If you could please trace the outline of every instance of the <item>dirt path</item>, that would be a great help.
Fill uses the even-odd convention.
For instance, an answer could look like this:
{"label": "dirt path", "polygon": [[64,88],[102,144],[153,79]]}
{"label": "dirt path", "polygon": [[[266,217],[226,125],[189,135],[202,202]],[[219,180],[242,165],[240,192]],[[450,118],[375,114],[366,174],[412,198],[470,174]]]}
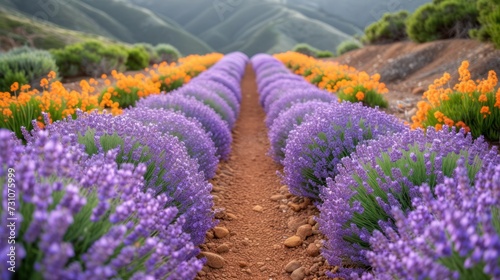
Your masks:
{"label": "dirt path", "polygon": [[[213,193],[216,207],[223,210],[216,215],[220,220],[218,227],[208,233],[205,244],[201,246],[209,262],[200,273],[198,279],[266,279],[324,279],[325,261],[319,254],[320,237],[312,217],[317,211],[311,204],[289,194],[286,188],[282,186],[276,172],[281,167],[272,161],[266,154],[270,147],[264,122],[265,114],[258,102],[258,97],[255,74],[249,64],[246,71],[242,84],[243,98],[241,108],[241,114],[234,130],[233,150],[229,162],[221,163],[217,175],[213,181],[214,189]],[[289,248],[283,244],[286,239],[294,235],[298,232],[305,239],[298,238],[296,247]],[[285,271],[286,265],[289,270],[292,274]]]}

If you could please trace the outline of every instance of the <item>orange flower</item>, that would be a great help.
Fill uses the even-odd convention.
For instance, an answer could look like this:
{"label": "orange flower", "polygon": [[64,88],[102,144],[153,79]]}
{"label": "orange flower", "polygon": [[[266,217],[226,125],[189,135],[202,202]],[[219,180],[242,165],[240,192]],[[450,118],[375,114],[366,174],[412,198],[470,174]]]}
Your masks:
{"label": "orange flower", "polygon": [[362,91],[358,91],[356,95],[356,97],[358,101],[362,101],[364,99],[365,95]]}
{"label": "orange flower", "polygon": [[480,111],[481,114],[483,114],[483,116],[485,119],[487,115],[491,114],[490,110],[488,106],[483,106]]}
{"label": "orange flower", "polygon": [[41,78],[40,85],[43,89],[44,88],[48,86],[49,85],[49,81],[45,78],[43,78],[42,80]]}
{"label": "orange flower", "polygon": [[488,100],[487,95],[486,97],[486,93],[485,95],[484,93],[480,95],[478,99],[479,102],[487,102]]}
{"label": "orange flower", "polygon": [[14,82],[11,86],[10,88],[12,93],[13,92],[14,92],[18,90],[19,88],[19,84],[18,82]]}
{"label": "orange flower", "polygon": [[10,109],[6,108],[2,110],[4,111],[2,112],[4,116],[9,117],[11,117],[13,113],[12,112]]}

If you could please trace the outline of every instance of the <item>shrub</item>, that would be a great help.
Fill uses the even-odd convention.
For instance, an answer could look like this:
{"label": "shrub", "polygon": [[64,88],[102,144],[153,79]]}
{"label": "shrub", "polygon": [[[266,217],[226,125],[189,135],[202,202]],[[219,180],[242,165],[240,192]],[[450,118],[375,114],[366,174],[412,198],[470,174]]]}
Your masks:
{"label": "shrub", "polygon": [[436,80],[423,95],[425,100],[418,103],[418,110],[415,116],[412,117],[412,128],[424,128],[432,126],[439,130],[445,125],[450,126],[464,127],[466,131],[470,131],[474,137],[478,137],[483,134],[488,140],[495,141],[500,141],[500,88],[495,90],[498,80],[495,71],[490,71],[487,79],[480,80],[476,82],[471,79],[471,75],[468,69],[469,64],[468,61],[463,61],[459,69],[459,83],[452,88],[448,87],[451,76],[446,72],[442,78]]}
{"label": "shrub", "polygon": [[193,118],[199,121],[210,136],[215,144],[217,150],[216,155],[224,160],[228,159],[231,149],[232,136],[228,124],[210,107],[192,97],[180,95],[168,95],[163,94],[159,95],[154,95],[140,100],[136,103],[137,108],[149,108],[156,109],[161,108],[174,110],[182,113],[188,117]]}
{"label": "shrub", "polygon": [[355,41],[344,41],[338,45],[337,48],[337,56],[339,56],[351,51],[354,50],[361,48],[362,46],[359,42]]}
{"label": "shrub", "polygon": [[413,211],[405,215],[403,211],[396,208],[392,210],[392,215],[395,219],[396,229],[388,228],[382,233],[376,230],[370,240],[371,250],[366,254],[375,275],[364,275],[364,279],[382,279],[394,277],[400,279],[420,278],[433,279],[494,279],[500,277],[500,264],[499,260],[500,244],[500,229],[498,222],[500,199],[500,165],[490,165],[475,177],[475,182],[471,184],[464,162],[460,159],[454,177],[447,178],[440,184],[435,187],[435,196],[431,192],[429,187],[425,185],[419,188],[420,199],[415,199],[412,205]]}
{"label": "shrub", "polygon": [[318,51],[316,55],[317,58],[329,58],[334,57],[334,54],[330,51],[326,51],[326,50],[324,51]]}
{"label": "shrub", "polygon": [[148,64],[151,65],[156,64],[161,62],[160,58],[154,46],[148,43],[138,43],[133,45],[135,46],[144,48],[147,52],[149,56],[149,60]]}
{"label": "shrub", "polygon": [[219,83],[212,80],[206,79],[208,80],[201,80],[197,79],[191,82],[196,85],[209,90],[215,93],[227,103],[231,108],[236,118],[239,114],[240,110],[240,105],[234,93],[228,88],[222,84]]}
{"label": "shrub", "polygon": [[320,90],[315,88],[316,89],[295,89],[288,92],[279,99],[278,99],[273,103],[268,103],[268,112],[266,117],[265,122],[268,128],[271,127],[277,117],[284,111],[292,106],[297,103],[301,103],[309,101],[314,100],[322,101],[332,103],[336,101],[335,96],[325,91]]}
{"label": "shrub", "polygon": [[222,73],[218,71],[206,71],[198,76],[196,80],[211,80],[219,83],[225,86],[231,90],[238,101],[239,102],[241,102],[242,97],[241,92],[241,87],[240,80],[239,80],[235,78],[231,78],[227,73],[227,72]]}
{"label": "shrub", "polygon": [[97,77],[104,73],[109,74],[112,70],[116,70],[120,72],[126,69],[126,63],[128,54],[125,48],[115,45],[111,45],[107,46],[100,42],[96,41],[87,41],[85,42],[69,45],[62,49],[53,50],[52,53],[61,72],[65,74],[66,77],[79,76],[86,76]]}
{"label": "shrub", "polygon": [[215,154],[216,150],[215,145],[207,132],[205,131],[200,122],[195,119],[184,116],[181,112],[161,109],[135,108],[134,109],[125,111],[123,115],[142,123],[147,126],[152,123],[156,125],[157,130],[165,134],[178,138],[186,147],[189,155],[199,163],[199,171],[204,173],[206,179],[208,180],[214,177],[218,162],[218,160]]}
{"label": "shrub", "polygon": [[[110,151],[118,148],[118,155],[116,161],[119,165],[131,163],[135,165],[142,163],[147,167],[144,177],[143,191],[152,190],[152,194],[156,196],[165,194],[169,199],[164,206],[175,206],[178,210],[177,217],[182,217],[188,222],[183,225],[183,230],[191,235],[192,240],[195,245],[201,244],[205,237],[206,231],[214,226],[212,210],[211,185],[205,181],[203,174],[198,171],[199,167],[197,161],[189,157],[185,146],[176,137],[165,135],[158,131],[156,125],[151,124],[147,126],[130,118],[121,116],[115,117],[109,114],[100,114],[96,113],[86,114],[81,113],[76,120],[67,120],[54,123],[46,128],[51,134],[61,137],[65,135],[76,135],[75,144],[82,144],[87,154],[92,155]],[[37,139],[29,138],[27,142],[32,142]]]}
{"label": "shrub", "polygon": [[294,105],[280,114],[273,123],[269,130],[268,134],[271,145],[269,153],[277,163],[281,163],[285,156],[284,150],[290,133],[300,125],[301,125],[305,117],[313,113],[317,110],[332,106],[332,104],[322,101],[311,100],[306,102],[294,104]]}
{"label": "shrub", "polygon": [[309,44],[304,43],[300,43],[296,45],[295,45],[292,50],[294,52],[300,53],[311,57],[317,57],[317,54],[320,50],[309,45]]}
{"label": "shrub", "polygon": [[370,139],[375,139],[385,135],[389,135],[407,129],[399,120],[392,116],[375,109],[363,106],[358,103],[351,103],[345,102],[332,107],[318,109],[315,113],[307,116],[299,127],[290,133],[285,150],[284,169],[284,182],[289,188],[292,194],[318,199],[320,191],[325,187],[327,178],[335,178],[339,171],[337,166],[343,158],[354,152],[357,146]]}
{"label": "shrub", "polygon": [[260,97],[262,100],[261,104],[268,113],[273,104],[280,99],[288,94],[299,90],[318,91],[318,88],[314,86],[303,80],[298,80],[281,78],[276,80],[278,82],[270,84],[262,91]]}
{"label": "shrub", "polygon": [[196,84],[189,84],[177,90],[173,95],[179,95],[190,96],[202,102],[211,108],[228,124],[229,128],[233,128],[236,121],[236,117],[230,106],[220,96],[213,92]]}
{"label": "shrub", "polygon": [[426,42],[440,39],[459,38],[467,38],[469,30],[479,27],[478,16],[478,11],[474,1],[448,0],[443,0],[425,4],[418,8],[408,19],[406,24],[406,28],[409,38],[416,42]]}
{"label": "shrub", "polygon": [[159,58],[160,62],[166,62],[169,64],[175,62],[177,62],[180,57],[182,56],[180,52],[173,46],[169,44],[158,44],[155,48],[157,54]]}
{"label": "shrub", "polygon": [[500,1],[496,0],[477,0],[477,8],[479,12],[478,20],[481,24],[480,28],[475,30],[471,30],[471,36],[479,39],[482,41],[492,41],[496,48],[500,48]]}
{"label": "shrub", "polygon": [[[16,240],[15,244],[2,243],[0,249],[7,254],[14,246],[16,254],[15,273],[9,271],[8,257],[3,256],[0,266],[2,279],[62,279],[161,278],[172,277],[180,279],[194,278],[203,265],[195,256],[199,251],[182,230],[184,219],[176,219],[177,209],[173,207],[164,207],[169,198],[164,195],[155,196],[150,192],[141,192],[140,188],[143,184],[144,165],[122,164],[119,168],[115,161],[117,150],[97,154],[89,159],[79,147],[74,146],[70,137],[49,137],[45,131],[37,133],[36,140],[25,147],[13,140],[10,132],[0,129],[0,192],[4,201],[11,201],[16,204],[7,211],[7,202],[0,206],[2,220],[0,224],[2,228],[8,228],[9,218],[17,218],[15,230]],[[7,186],[17,180],[15,201],[8,195]],[[2,229],[0,236],[7,241],[10,232]],[[8,171],[10,167],[14,172]]]}
{"label": "shrub", "polygon": [[23,47],[19,48],[15,48],[10,51],[0,55],[0,92],[5,92],[9,91],[12,84],[17,83],[21,85],[28,84],[33,88],[39,88],[41,79],[45,78],[50,72],[55,73],[56,78],[58,75],[58,68],[54,59],[48,51],[34,49],[27,47]]}
{"label": "shrub", "polygon": [[150,59],[150,57],[147,51],[144,47],[140,46],[134,46],[134,47],[127,49],[128,56],[127,57],[126,66],[127,70],[137,71],[138,70],[142,70],[147,67],[148,67]]}
{"label": "shrub", "polygon": [[[444,178],[452,176],[458,160],[464,157],[469,178],[473,180],[476,173],[489,163],[500,164],[500,157],[495,149],[489,150],[488,145],[483,139],[473,140],[470,134],[448,130],[436,131],[431,128],[425,133],[421,130],[407,131],[378,139],[358,146],[355,153],[343,159],[334,180],[329,180],[327,186],[322,193],[323,204],[320,208],[320,229],[328,239],[322,253],[331,265],[358,267],[354,270],[359,272],[369,265],[362,251],[370,249],[369,239],[373,231],[394,227],[394,218],[391,214],[391,209],[398,208],[404,212],[412,210],[412,201],[418,197],[417,187],[426,183],[433,194],[436,185],[444,182]],[[346,268],[341,273],[348,276],[350,269]]]}
{"label": "shrub", "polygon": [[365,28],[364,36],[362,39],[364,42],[372,44],[380,44],[396,42],[405,40],[408,37],[406,33],[406,27],[405,23],[409,15],[408,11],[402,10],[397,12],[391,13],[385,13],[380,20],[371,24]]}

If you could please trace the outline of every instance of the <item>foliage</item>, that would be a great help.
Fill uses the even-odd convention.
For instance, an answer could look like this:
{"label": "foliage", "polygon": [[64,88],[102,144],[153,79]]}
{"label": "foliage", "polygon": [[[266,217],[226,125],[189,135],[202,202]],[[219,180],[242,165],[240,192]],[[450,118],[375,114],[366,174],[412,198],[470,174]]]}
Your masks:
{"label": "foliage", "polygon": [[155,46],[155,50],[159,59],[160,62],[166,62],[169,64],[175,62],[179,61],[178,60],[182,55],[175,47],[169,44],[157,44],[159,45]]}
{"label": "foliage", "polygon": [[147,43],[138,43],[133,46],[136,46],[144,48],[147,52],[149,56],[149,65],[152,65],[161,62],[158,54],[156,51],[155,47],[151,44]]}
{"label": "foliage", "polygon": [[479,12],[479,16],[478,20],[482,26],[480,28],[475,30],[471,30],[471,36],[477,38],[482,41],[492,41],[496,48],[500,48],[500,0],[477,0],[477,8]]}
{"label": "foliage", "polygon": [[418,8],[407,20],[406,28],[409,38],[416,42],[427,42],[441,39],[458,38],[467,38],[469,30],[479,27],[478,17],[479,15],[476,5],[476,1],[448,0],[442,0],[425,4]]}
{"label": "foliage", "polygon": [[140,46],[134,46],[131,48],[127,49],[127,54],[128,54],[127,58],[126,65],[127,70],[135,71],[139,70],[143,70],[145,68],[149,65],[150,57],[148,52],[144,47]]}
{"label": "foliage", "polygon": [[469,65],[468,61],[463,61],[459,69],[459,83],[452,87],[449,86],[450,74],[445,73],[442,78],[436,80],[424,94],[424,100],[417,104],[418,110],[415,116],[412,117],[412,128],[425,128],[432,126],[439,130],[442,129],[443,125],[462,127],[471,132],[474,137],[478,137],[484,135],[488,140],[495,141],[500,141],[500,88],[496,88],[498,81],[495,71],[490,71],[487,79],[480,80],[476,82],[471,78],[471,74],[468,69]]}
{"label": "foliage", "polygon": [[337,56],[339,56],[351,51],[361,48],[362,46],[359,42],[350,40],[348,41],[344,41],[340,44],[338,45],[336,50]]}
{"label": "foliage", "polygon": [[403,10],[397,12],[391,13],[385,13],[382,18],[366,27],[364,31],[364,35],[361,41],[371,44],[380,44],[396,42],[404,40],[408,37],[406,33],[406,26],[405,24],[410,12]]}
{"label": "foliage", "polygon": [[334,57],[334,54],[332,52],[328,51],[324,50],[326,51],[318,51],[316,55],[317,58],[329,58]]}
{"label": "foliage", "polygon": [[6,53],[0,54],[0,92],[5,91],[9,91],[11,85],[17,82],[19,84],[30,84],[30,86],[34,88],[39,86],[41,80],[52,71],[58,77],[58,68],[55,61],[52,57],[50,53],[46,51],[33,49],[28,47],[21,47],[19,48],[15,48]]}
{"label": "foliage", "polygon": [[317,54],[320,50],[311,46],[311,45],[304,43],[299,43],[293,47],[292,51],[305,55],[313,57],[317,57]]}
{"label": "foliage", "polygon": [[69,45],[62,49],[52,50],[52,53],[61,72],[64,73],[65,77],[84,76],[97,77],[104,73],[109,74],[112,70],[123,71],[126,69],[127,56],[128,56],[126,49],[117,45],[106,45],[98,41],[87,41],[85,42]]}

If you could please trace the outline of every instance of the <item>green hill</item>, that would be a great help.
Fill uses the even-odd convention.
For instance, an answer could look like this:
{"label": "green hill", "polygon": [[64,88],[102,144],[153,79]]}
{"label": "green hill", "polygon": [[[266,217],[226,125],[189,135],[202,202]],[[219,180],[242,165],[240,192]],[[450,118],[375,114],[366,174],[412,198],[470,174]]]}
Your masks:
{"label": "green hill", "polygon": [[396,1],[374,0],[359,0],[355,1],[341,0],[231,0],[102,0],[58,0],[44,1],[22,0],[0,0],[0,7],[18,12],[10,16],[17,16],[43,19],[64,28],[101,36],[130,43],[142,42],[172,44],[185,54],[196,53],[205,53],[213,51],[226,52],[239,50],[251,55],[261,52],[272,52],[290,50],[296,43],[306,43],[319,49],[334,51],[340,42],[353,39],[353,35],[362,33],[365,27],[372,22],[378,20],[383,13],[403,9],[412,10],[429,0]]}

